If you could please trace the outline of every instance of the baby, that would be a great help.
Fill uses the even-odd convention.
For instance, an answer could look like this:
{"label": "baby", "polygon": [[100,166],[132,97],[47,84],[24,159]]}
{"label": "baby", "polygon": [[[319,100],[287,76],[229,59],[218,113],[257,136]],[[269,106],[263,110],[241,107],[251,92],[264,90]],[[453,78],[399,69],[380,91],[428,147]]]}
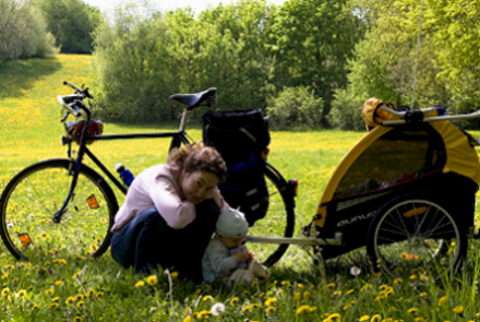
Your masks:
{"label": "baby", "polygon": [[[211,282],[217,278],[222,278],[226,283],[231,284],[229,280],[233,274],[235,281],[243,280],[247,282],[253,279],[253,275],[260,277],[269,277],[270,273],[260,264],[253,260],[253,254],[248,251],[242,243],[248,230],[248,224],[243,213],[234,209],[230,209],[221,213],[216,224],[216,236],[209,242],[202,260],[202,269],[204,281]],[[249,265],[255,264],[252,270],[248,270]],[[240,279],[235,276],[243,276]]]}

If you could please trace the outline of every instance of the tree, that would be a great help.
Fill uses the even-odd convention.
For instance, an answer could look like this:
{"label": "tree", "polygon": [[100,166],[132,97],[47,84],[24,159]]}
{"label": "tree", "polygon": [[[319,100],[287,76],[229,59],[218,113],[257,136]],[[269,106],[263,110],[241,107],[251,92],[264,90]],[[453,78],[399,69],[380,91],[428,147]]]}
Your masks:
{"label": "tree", "polygon": [[46,25],[43,18],[34,4],[30,1],[0,0],[0,60],[5,60],[22,59],[32,57],[44,57],[54,55],[57,51],[54,45],[55,39],[46,29]]}
{"label": "tree", "polygon": [[347,5],[347,1],[313,0],[292,0],[284,3],[276,13],[268,46],[275,59],[275,76],[274,85],[278,87],[285,86],[310,86],[314,91],[315,96],[323,97],[325,104],[324,114],[328,113],[334,89],[344,87],[347,82],[346,62],[350,58],[355,44],[362,36],[365,28],[363,21],[352,12]]}
{"label": "tree", "polygon": [[68,53],[91,53],[93,49],[93,38],[92,34],[101,21],[99,10],[87,4],[80,0],[37,0],[42,11],[46,19],[48,26],[48,30],[56,37],[56,45],[61,47],[61,52]]}

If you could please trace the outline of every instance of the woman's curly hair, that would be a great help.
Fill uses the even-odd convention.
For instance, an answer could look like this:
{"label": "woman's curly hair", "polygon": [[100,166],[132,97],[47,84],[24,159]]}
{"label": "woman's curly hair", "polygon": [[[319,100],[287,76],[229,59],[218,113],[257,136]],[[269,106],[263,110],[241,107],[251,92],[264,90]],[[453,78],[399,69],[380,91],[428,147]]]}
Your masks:
{"label": "woman's curly hair", "polygon": [[185,145],[180,148],[173,149],[169,154],[167,162],[168,164],[175,165],[181,169],[185,169],[186,173],[192,173],[196,171],[206,171],[215,174],[218,178],[220,183],[225,182],[227,174],[227,167],[225,162],[218,151],[214,148],[197,143],[198,144]]}

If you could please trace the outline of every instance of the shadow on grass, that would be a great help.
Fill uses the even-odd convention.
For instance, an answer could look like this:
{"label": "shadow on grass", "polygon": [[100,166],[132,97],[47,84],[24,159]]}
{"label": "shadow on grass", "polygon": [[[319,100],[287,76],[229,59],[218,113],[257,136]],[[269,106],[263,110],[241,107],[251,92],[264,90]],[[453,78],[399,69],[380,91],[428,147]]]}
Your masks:
{"label": "shadow on grass", "polygon": [[35,58],[33,59],[11,61],[0,64],[0,98],[17,97],[21,97],[24,91],[31,89],[35,81],[36,81],[45,76],[52,74],[61,68],[61,63],[54,58],[46,59]]}

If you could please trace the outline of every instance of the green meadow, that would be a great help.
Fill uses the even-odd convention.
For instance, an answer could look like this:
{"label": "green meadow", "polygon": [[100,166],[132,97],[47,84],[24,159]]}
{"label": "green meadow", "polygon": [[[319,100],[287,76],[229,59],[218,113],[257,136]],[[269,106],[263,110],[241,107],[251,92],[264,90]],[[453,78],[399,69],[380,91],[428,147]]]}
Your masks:
{"label": "green meadow", "polygon": [[[475,250],[479,245],[478,241],[469,241],[468,260],[459,274],[434,281],[431,277],[414,273],[402,278],[392,279],[371,272],[364,249],[327,261],[325,269],[314,266],[308,252],[299,246],[292,246],[273,268],[271,280],[228,288],[217,283],[194,285],[175,276],[161,273],[149,276],[140,276],[119,267],[111,258],[109,252],[97,260],[87,260],[61,246],[33,258],[28,262],[15,260],[4,245],[0,243],[0,321],[307,321],[480,321],[480,303],[478,299],[478,275],[480,256]],[[62,83],[66,80],[78,85],[92,86],[96,79],[89,55],[62,55],[50,59],[32,59],[6,63],[0,70],[0,189],[4,189],[11,178],[26,166],[45,159],[66,157],[66,147],[61,145],[60,139],[65,131],[60,120],[62,111],[55,96],[68,94],[73,91]],[[300,182],[297,199],[295,236],[300,236],[301,226],[309,223],[329,178],[342,157],[364,134],[360,132],[344,132],[336,130],[313,131],[272,131],[268,161],[278,169],[286,179],[295,178]],[[135,174],[150,166],[166,161],[169,139],[137,139],[129,140],[95,142],[90,148],[110,170],[118,163],[122,163]],[[176,129],[176,124],[129,125],[104,122],[104,134],[154,132]],[[201,140],[201,125],[191,120],[187,125],[188,133],[196,140]],[[216,317],[210,310],[215,303],[224,303],[225,311]],[[362,271],[354,277],[349,270],[355,265]],[[118,188],[114,190],[120,205],[124,198]]]}

